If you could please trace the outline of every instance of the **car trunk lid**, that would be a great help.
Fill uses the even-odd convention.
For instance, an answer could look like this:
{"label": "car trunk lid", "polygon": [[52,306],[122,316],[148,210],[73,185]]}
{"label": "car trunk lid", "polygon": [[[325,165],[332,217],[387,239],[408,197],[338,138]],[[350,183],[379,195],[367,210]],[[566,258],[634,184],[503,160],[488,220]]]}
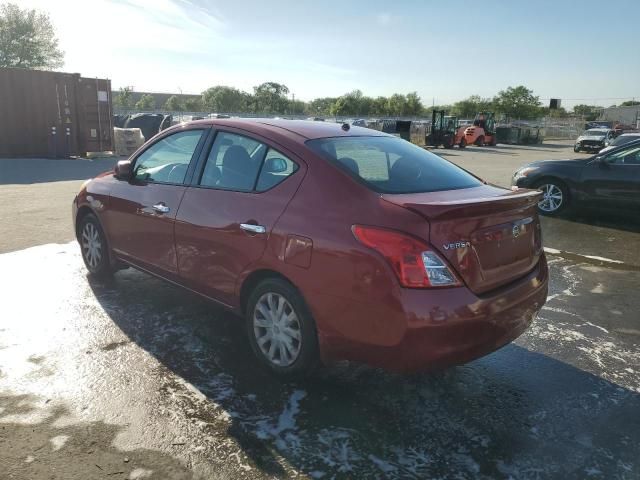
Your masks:
{"label": "car trunk lid", "polygon": [[416,212],[428,220],[430,227],[429,243],[449,262],[472,291],[479,294],[498,288],[524,275],[533,269],[540,257],[542,250],[540,225],[536,207],[541,193],[536,191],[521,189],[511,191],[488,185],[452,191],[403,194],[383,194],[383,199]]}

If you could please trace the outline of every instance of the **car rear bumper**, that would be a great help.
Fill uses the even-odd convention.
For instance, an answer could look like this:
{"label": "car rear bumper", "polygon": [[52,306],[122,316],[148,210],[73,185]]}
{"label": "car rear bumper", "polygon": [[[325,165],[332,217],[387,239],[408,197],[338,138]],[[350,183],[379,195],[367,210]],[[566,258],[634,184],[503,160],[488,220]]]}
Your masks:
{"label": "car rear bumper", "polygon": [[[342,322],[357,321],[356,317],[360,315],[359,320],[371,318],[371,330],[380,330],[380,318],[372,318],[377,310],[385,313],[385,320],[389,322],[391,342],[376,340],[384,337],[363,334],[361,339],[356,335],[341,335],[334,332],[320,335],[321,356],[327,364],[340,359],[365,363],[392,371],[409,372],[435,370],[467,362],[492,352],[512,341],[526,330],[546,301],[548,285],[548,273],[546,260],[543,254],[536,268],[523,278],[488,294],[476,295],[465,287],[436,290],[422,290],[402,289],[400,306],[403,310],[392,312],[386,307],[362,305],[360,313],[350,305]],[[402,335],[397,335],[397,322],[403,322]]]}

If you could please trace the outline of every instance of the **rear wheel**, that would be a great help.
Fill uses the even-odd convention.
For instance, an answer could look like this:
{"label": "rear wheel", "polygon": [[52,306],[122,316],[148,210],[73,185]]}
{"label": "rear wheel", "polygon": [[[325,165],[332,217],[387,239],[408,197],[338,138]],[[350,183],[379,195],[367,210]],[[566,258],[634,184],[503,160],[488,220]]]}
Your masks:
{"label": "rear wheel", "polygon": [[466,140],[464,137],[460,139],[459,146],[460,149],[464,149],[467,145]]}
{"label": "rear wheel", "polygon": [[296,376],[311,372],[319,363],[319,350],[315,323],[301,295],[293,285],[279,278],[269,278],[259,283],[249,297],[246,308],[245,318],[248,335],[253,352],[261,363],[280,376]]}
{"label": "rear wheel", "polygon": [[569,196],[568,191],[565,185],[559,181],[552,179],[546,179],[539,182],[536,186],[543,194],[543,198],[538,203],[538,209],[541,214],[552,216],[558,214],[568,206],[569,202]]}
{"label": "rear wheel", "polygon": [[100,278],[110,277],[114,271],[111,265],[109,252],[106,237],[96,216],[92,214],[86,214],[81,220],[79,228],[78,238],[81,248],[81,252],[83,260],[87,269],[91,275]]}
{"label": "rear wheel", "polygon": [[574,152],[576,153],[580,152],[580,147],[577,145],[575,145],[574,148]]}
{"label": "rear wheel", "polygon": [[492,136],[490,141],[489,144],[491,146],[495,146],[497,145],[497,141],[495,136],[496,135]]}
{"label": "rear wheel", "polygon": [[476,139],[475,144],[477,146],[482,146],[484,145],[485,137],[481,135]]}

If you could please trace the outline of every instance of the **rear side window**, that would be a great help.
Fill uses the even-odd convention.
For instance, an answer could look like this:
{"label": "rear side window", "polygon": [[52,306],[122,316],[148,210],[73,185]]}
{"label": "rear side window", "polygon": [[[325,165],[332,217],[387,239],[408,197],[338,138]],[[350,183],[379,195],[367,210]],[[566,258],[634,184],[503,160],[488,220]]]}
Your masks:
{"label": "rear side window", "polygon": [[190,161],[203,134],[203,130],[187,130],[167,136],[153,144],[137,157],[135,164],[135,179],[142,182],[181,184],[185,178]]}
{"label": "rear side window", "polygon": [[267,148],[264,144],[244,136],[223,132],[219,132],[216,137],[207,160],[200,184],[221,189],[240,191],[251,191],[254,187],[259,170]]}
{"label": "rear side window", "polygon": [[262,191],[269,190],[283,181],[298,170],[298,165],[281,153],[273,149],[269,149],[265,158],[256,186],[257,191]]}
{"label": "rear side window", "polygon": [[461,189],[482,185],[481,181],[467,172],[442,158],[404,140],[392,137],[337,137],[311,140],[306,143],[309,147],[375,191],[382,193],[414,193]]}

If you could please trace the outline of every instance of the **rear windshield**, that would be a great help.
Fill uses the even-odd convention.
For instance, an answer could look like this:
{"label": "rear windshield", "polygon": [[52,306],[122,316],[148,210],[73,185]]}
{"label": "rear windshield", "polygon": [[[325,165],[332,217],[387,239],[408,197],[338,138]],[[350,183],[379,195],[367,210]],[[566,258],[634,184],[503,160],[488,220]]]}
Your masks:
{"label": "rear windshield", "polygon": [[381,193],[418,193],[469,188],[482,185],[480,180],[446,160],[404,140],[392,137],[365,137],[341,137],[310,140],[306,143],[310,148],[374,190]]}

